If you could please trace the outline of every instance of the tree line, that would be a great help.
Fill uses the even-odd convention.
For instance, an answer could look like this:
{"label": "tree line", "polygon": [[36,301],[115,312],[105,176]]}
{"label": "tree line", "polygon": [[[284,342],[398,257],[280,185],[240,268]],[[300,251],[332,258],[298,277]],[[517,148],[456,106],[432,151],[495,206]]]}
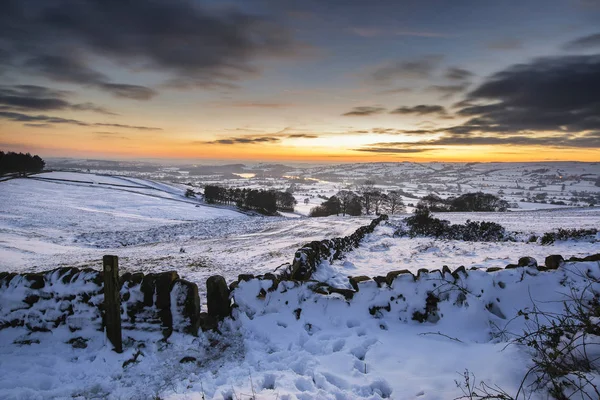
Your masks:
{"label": "tree line", "polygon": [[[405,206],[401,198],[407,194],[401,190],[396,190],[384,192],[375,187],[374,181],[368,180],[356,187],[356,191],[342,190],[318,206],[310,210],[310,216],[316,217],[332,215],[345,215],[358,216],[364,214],[388,214],[392,215],[405,212]],[[418,208],[433,212],[506,212],[509,206],[508,202],[494,195],[481,192],[464,194],[460,196],[443,199],[435,194],[429,194],[422,198],[417,205]]]}
{"label": "tree line", "polygon": [[272,190],[253,189],[227,188],[216,185],[206,185],[204,188],[204,199],[206,203],[213,204],[219,204],[234,205],[242,209],[253,210],[268,215],[273,215],[278,211],[282,211],[293,212],[296,201],[294,197],[291,193]]}
{"label": "tree line", "polygon": [[363,214],[395,214],[405,212],[405,206],[402,199],[402,191],[394,191],[384,192],[376,188],[373,181],[367,180],[363,184],[358,186],[356,192],[347,190],[343,190],[332,196],[320,205],[311,209],[310,215],[315,217],[341,214],[345,215],[358,216]]}
{"label": "tree line", "polygon": [[434,194],[430,194],[422,198],[419,202],[417,206],[433,212],[502,212],[507,211],[509,205],[507,201],[501,199],[494,195],[481,192],[463,194],[458,197],[452,197],[444,199]]}
{"label": "tree line", "polygon": [[39,172],[43,170],[45,166],[44,160],[37,155],[31,155],[30,153],[22,154],[24,153],[6,152],[0,151],[0,174],[15,172]]}

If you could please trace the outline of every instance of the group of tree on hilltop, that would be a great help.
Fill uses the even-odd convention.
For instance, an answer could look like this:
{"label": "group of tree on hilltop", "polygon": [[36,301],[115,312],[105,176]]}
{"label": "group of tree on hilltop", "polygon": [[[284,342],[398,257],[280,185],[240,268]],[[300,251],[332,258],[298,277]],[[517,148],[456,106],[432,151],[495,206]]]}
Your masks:
{"label": "group of tree on hilltop", "polygon": [[494,195],[481,192],[463,194],[458,197],[452,197],[444,199],[434,194],[430,194],[424,197],[419,201],[418,206],[425,208],[432,212],[502,212],[507,211],[509,205],[508,202]]}
{"label": "group of tree on hilltop", "polygon": [[0,151],[0,174],[16,172],[39,172],[44,169],[45,163],[37,154],[33,156],[29,153],[24,154],[22,153],[6,152]]}
{"label": "group of tree on hilltop", "polygon": [[[310,210],[310,216],[346,215],[357,216],[364,214],[388,214],[392,215],[405,212],[405,207],[402,198],[405,193],[401,190],[397,190],[385,192],[376,188],[373,181],[369,180],[357,186],[356,191],[342,190],[318,206]],[[444,199],[434,194],[427,195],[418,202],[417,208],[431,212],[500,212],[507,211],[509,205],[508,202],[494,195],[481,192],[463,194],[461,196]]]}
{"label": "group of tree on hilltop", "polygon": [[268,215],[272,215],[279,211],[286,211],[293,212],[296,201],[294,197],[291,193],[272,190],[266,190],[231,188],[227,188],[216,185],[206,185],[204,188],[204,200],[210,204],[221,204],[234,205],[242,209],[253,210]]}
{"label": "group of tree on hilltop", "polygon": [[315,217],[341,214],[345,215],[358,216],[364,214],[397,214],[405,211],[405,207],[402,199],[402,195],[401,191],[394,191],[384,192],[376,188],[373,181],[369,180],[358,186],[356,192],[347,190],[343,190],[332,196],[320,205],[311,209],[310,215]]}

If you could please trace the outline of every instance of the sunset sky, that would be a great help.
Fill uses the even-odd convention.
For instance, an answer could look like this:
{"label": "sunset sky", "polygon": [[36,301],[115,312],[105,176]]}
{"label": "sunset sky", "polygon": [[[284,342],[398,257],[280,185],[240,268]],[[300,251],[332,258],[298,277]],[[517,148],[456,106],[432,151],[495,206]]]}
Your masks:
{"label": "sunset sky", "polygon": [[45,156],[112,158],[159,158],[282,161],[514,161],[559,160],[600,161],[600,0],[240,0],[236,1],[156,0],[7,0],[0,2],[0,150],[27,151]]}

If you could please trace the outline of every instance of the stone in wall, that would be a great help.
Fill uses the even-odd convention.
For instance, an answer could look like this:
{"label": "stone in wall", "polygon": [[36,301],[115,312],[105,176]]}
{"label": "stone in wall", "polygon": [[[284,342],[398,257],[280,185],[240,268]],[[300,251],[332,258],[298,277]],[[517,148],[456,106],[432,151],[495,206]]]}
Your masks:
{"label": "stone in wall", "polygon": [[206,282],[207,294],[207,299],[208,315],[218,320],[221,320],[231,314],[231,303],[229,295],[230,294],[229,289],[225,280],[222,276],[216,275],[208,278]]}

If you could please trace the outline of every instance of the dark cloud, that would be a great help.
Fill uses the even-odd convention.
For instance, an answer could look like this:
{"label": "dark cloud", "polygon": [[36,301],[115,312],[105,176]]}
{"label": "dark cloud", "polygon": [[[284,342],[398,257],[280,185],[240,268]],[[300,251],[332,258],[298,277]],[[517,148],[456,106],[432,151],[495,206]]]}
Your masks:
{"label": "dark cloud", "polygon": [[88,124],[78,120],[61,118],[62,117],[55,117],[44,115],[30,115],[14,112],[4,111],[0,111],[0,119],[10,120],[12,121],[28,123],[34,123],[61,124],[69,124],[81,126],[88,126]]}
{"label": "dark cloud", "polygon": [[93,86],[122,97],[147,100],[155,93],[151,89],[112,81],[97,69],[93,59],[101,58],[133,70],[164,73],[173,84],[191,86],[227,85],[249,75],[256,75],[259,71],[254,63],[258,58],[289,55],[298,48],[286,30],[269,19],[245,13],[232,7],[209,8],[199,2],[190,0],[154,0],[150,3],[144,0],[115,1],[77,0],[5,0],[0,7],[0,67],[19,68],[57,80]]}
{"label": "dark cloud", "polygon": [[377,128],[371,128],[371,133],[380,134],[392,134],[396,132],[396,130],[392,128],[375,127]]}
{"label": "dark cloud", "polygon": [[428,31],[407,30],[391,29],[386,29],[367,27],[355,27],[350,29],[350,33],[351,32],[356,35],[361,37],[370,38],[384,36],[407,36],[412,37],[435,38],[446,38],[454,36],[443,33]]}
{"label": "dark cloud", "polygon": [[400,61],[392,62],[377,68],[370,73],[370,79],[376,83],[387,84],[398,79],[426,79],[430,78],[434,71],[439,65],[443,59],[443,55],[430,55],[418,59],[407,61]]}
{"label": "dark cloud", "polygon": [[106,109],[107,108],[97,106],[92,103],[88,102],[84,103],[76,104],[73,104],[69,107],[74,110],[81,111],[91,111],[107,115],[120,115],[118,114],[113,112]]}
{"label": "dark cloud", "polygon": [[149,100],[158,93],[154,90],[144,86],[125,84],[111,83],[105,75],[93,70],[80,60],[73,55],[67,55],[63,56],[55,55],[41,55],[27,60],[25,65],[30,71],[48,78],[55,81],[62,82],[75,83],[96,88],[109,93],[116,97],[127,98],[137,100]]}
{"label": "dark cloud", "polygon": [[448,79],[452,80],[461,81],[466,80],[474,76],[474,73],[468,70],[462,68],[456,67],[452,67],[448,68],[444,76]]}
{"label": "dark cloud", "polygon": [[563,48],[567,50],[580,50],[596,48],[600,48],[600,33],[585,36],[571,41],[565,44]]}
{"label": "dark cloud", "polygon": [[511,66],[489,77],[479,86],[467,94],[464,100],[455,104],[457,115],[468,119],[463,123],[455,126],[425,130],[417,130],[418,134],[437,134],[437,138],[415,142],[377,143],[369,146],[373,148],[395,147],[403,148],[410,147],[493,145],[498,146],[535,146],[555,148],[581,148],[600,149],[600,64],[600,55],[581,55],[538,58],[527,63]]}
{"label": "dark cloud", "polygon": [[447,99],[452,97],[464,91],[471,85],[467,82],[455,85],[433,85],[428,87],[425,91],[438,93],[441,95],[441,99]]}
{"label": "dark cloud", "polygon": [[367,149],[375,149],[375,152],[384,152],[378,149],[397,149],[401,151],[406,151],[407,149],[432,150],[432,146],[530,146],[534,146],[556,148],[600,148],[600,131],[577,135],[573,134],[562,135],[552,134],[536,136],[516,135],[454,135],[450,134],[437,138],[413,142],[390,142],[374,143],[363,148],[363,151],[370,151]]}
{"label": "dark cloud", "polygon": [[[431,134],[433,131],[426,129],[408,130],[392,128],[376,127],[369,130],[357,130],[347,131],[346,134],[351,135],[365,134],[390,135],[412,135]],[[330,133],[330,135],[336,136],[338,133]]]}
{"label": "dark cloud", "polygon": [[371,146],[377,147],[399,147],[403,148],[413,146],[489,146],[493,145],[512,146],[538,146],[545,147],[566,148],[570,147],[577,148],[599,148],[600,132],[593,132],[579,135],[570,134],[566,135],[547,135],[535,136],[531,135],[527,136],[523,135],[497,135],[493,136],[487,135],[476,136],[454,135],[448,135],[434,139],[408,143],[404,142],[374,143]]}
{"label": "dark cloud", "polygon": [[75,104],[66,100],[69,92],[57,90],[39,86],[29,85],[14,85],[12,86],[0,86],[0,110],[9,111],[32,111],[37,112],[41,111],[64,110],[91,111],[108,115],[117,115],[104,108],[100,107],[88,102],[87,103]]}
{"label": "dark cloud", "polygon": [[77,58],[77,53],[68,53],[64,55],[48,54],[43,53],[41,54],[27,57],[24,63],[25,67],[38,75],[42,75],[52,80],[63,82],[69,82],[81,84],[97,84],[109,80],[105,75],[90,68],[84,61]]}
{"label": "dark cloud", "polygon": [[52,124],[40,123],[39,124],[33,123],[24,123],[23,125],[28,127],[37,128],[50,128],[54,126]]}
{"label": "dark cloud", "polygon": [[140,130],[145,131],[160,131],[164,130],[162,128],[152,127],[140,126],[123,124],[109,123],[93,123],[88,125],[88,126],[109,127],[128,129]]}
{"label": "dark cloud", "polygon": [[420,153],[429,151],[432,149],[424,148],[403,148],[381,147],[365,147],[363,148],[351,149],[354,151],[367,152],[376,153],[399,154],[405,154]]}
{"label": "dark cloud", "polygon": [[99,140],[131,140],[131,138],[122,135],[122,133],[112,132],[95,132],[95,138]]}
{"label": "dark cloud", "polygon": [[537,146],[561,148],[600,148],[600,136],[596,135],[551,135],[535,136],[531,135],[527,136],[521,135],[497,136],[447,136],[423,143],[427,145],[464,145],[468,146],[475,145],[491,145],[514,146]]}
{"label": "dark cloud", "polygon": [[289,138],[317,138],[320,136],[313,134],[303,134],[297,133],[299,134],[290,134],[285,137]]}
{"label": "dark cloud", "polygon": [[355,107],[350,111],[341,115],[345,116],[367,116],[379,114],[384,112],[386,108],[375,106],[361,106],[359,107]]}
{"label": "dark cloud", "polygon": [[54,89],[43,86],[31,85],[5,85],[0,87],[0,92],[4,95],[19,96],[23,96],[43,98],[63,98],[68,97],[71,93],[68,91]]}
{"label": "dark cloud", "polygon": [[100,83],[95,86],[103,90],[108,92],[117,97],[133,99],[134,100],[148,100],[157,95],[156,91],[150,88],[144,86],[136,85],[125,84],[105,83]]}
{"label": "dark cloud", "polygon": [[416,105],[418,106],[408,107],[406,106],[397,108],[390,112],[390,114],[398,114],[405,115],[412,114],[419,115],[438,114],[445,115],[446,111],[444,107],[439,105]]}
{"label": "dark cloud", "polygon": [[67,124],[86,127],[112,127],[148,131],[158,131],[162,130],[161,128],[130,125],[106,123],[89,123],[78,120],[44,115],[30,115],[16,112],[4,111],[0,111],[0,119],[26,123],[30,127],[32,123],[37,125],[46,124]]}
{"label": "dark cloud", "polygon": [[[281,141],[283,139],[312,139],[320,137],[316,134],[296,133],[276,133],[271,135],[249,136],[242,136],[232,137],[210,141],[202,141],[192,142],[195,144],[219,144],[223,145],[246,144],[276,143]],[[287,128],[281,131],[284,132]]]}
{"label": "dark cloud", "polygon": [[261,102],[237,102],[235,103],[223,103],[221,104],[227,107],[250,108],[256,108],[275,109],[288,108],[293,106],[293,104],[284,103],[280,103],[274,102],[275,103]]}
{"label": "dark cloud", "polygon": [[476,132],[494,132],[511,133],[545,131],[558,132],[579,132],[600,130],[600,54],[591,56],[572,56],[539,58],[529,63],[515,65],[493,75],[466,96],[466,101],[457,104],[461,109],[457,111],[458,115],[472,118],[457,129],[463,128],[463,133]]}
{"label": "dark cloud", "polygon": [[432,133],[431,130],[425,129],[418,129],[414,130],[401,130],[397,131],[398,134],[415,135],[419,135],[430,134]]}
{"label": "dark cloud", "polygon": [[488,48],[494,50],[516,50],[522,48],[523,44],[521,40],[514,38],[505,39],[499,40],[492,42],[487,45]]}
{"label": "dark cloud", "polygon": [[219,144],[223,145],[244,144],[251,144],[270,143],[279,142],[281,139],[277,137],[268,137],[237,137],[224,139],[220,139],[212,141],[206,142],[198,142],[204,144]]}
{"label": "dark cloud", "polygon": [[377,93],[382,94],[388,95],[389,94],[398,94],[409,93],[413,92],[413,89],[411,88],[401,87],[399,88],[384,90]]}

